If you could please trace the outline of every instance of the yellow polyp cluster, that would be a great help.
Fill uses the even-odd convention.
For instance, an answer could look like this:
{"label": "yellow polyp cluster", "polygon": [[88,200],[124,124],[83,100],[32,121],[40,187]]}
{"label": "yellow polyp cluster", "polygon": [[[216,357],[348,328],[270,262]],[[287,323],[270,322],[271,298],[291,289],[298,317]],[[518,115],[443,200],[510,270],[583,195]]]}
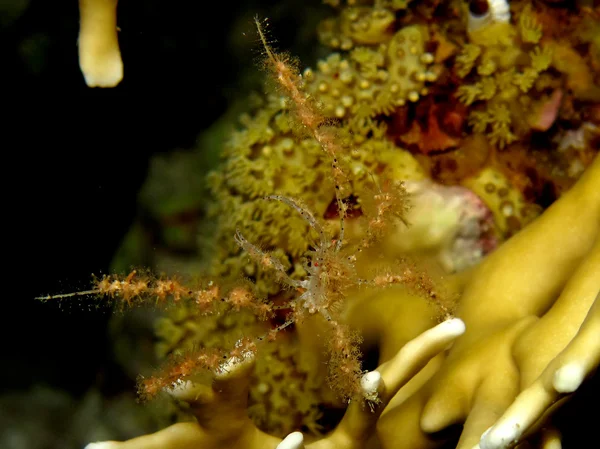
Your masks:
{"label": "yellow polyp cluster", "polygon": [[357,47],[350,53],[348,58],[343,58],[339,53],[334,53],[324,61],[319,62],[316,72],[308,68],[304,73],[307,91],[322,103],[324,115],[340,119],[354,116],[369,117],[379,114],[389,114],[397,108],[410,102],[414,103],[428,93],[427,84],[436,81],[438,76],[433,68],[434,56],[425,51],[425,43],[428,39],[427,28],[417,25],[411,25],[403,28],[376,48],[366,47]]}
{"label": "yellow polyp cluster", "polygon": [[319,26],[317,32],[322,44],[332,48],[346,51],[361,45],[374,45],[386,42],[392,37],[396,19],[396,12],[400,10],[406,10],[411,0],[351,0],[344,2],[340,0],[322,0],[327,4],[340,9],[338,16],[325,19]]}
{"label": "yellow polyp cluster", "polygon": [[[256,363],[251,375],[251,384],[249,394],[248,414],[259,428],[268,433],[282,437],[300,427],[316,436],[321,433],[318,423],[321,413],[319,406],[323,401],[322,389],[325,384],[324,378],[314,377],[314,371],[300,363],[297,343],[294,338],[285,335],[268,344],[262,345],[256,356]],[[257,321],[252,313],[243,312],[202,316],[192,307],[184,305],[170,311],[156,322],[156,335],[159,340],[156,346],[157,357],[162,361],[170,356],[191,351],[197,348],[219,348],[226,342],[234,342],[246,335],[265,331],[265,324]]]}
{"label": "yellow polyp cluster", "polygon": [[530,5],[527,5],[521,12],[518,22],[519,31],[523,42],[537,44],[540,40],[542,36],[542,27],[535,17],[532,13],[532,9]]}
{"label": "yellow polyp cluster", "polygon": [[459,86],[456,93],[458,99],[464,104],[472,107],[469,117],[469,122],[474,132],[486,135],[490,143],[498,148],[502,148],[526,136],[530,130],[525,119],[534,109],[534,99],[538,97],[545,86],[534,85],[539,78],[552,64],[553,52],[551,45],[541,42],[542,28],[532,11],[531,7],[526,7],[520,12],[517,27],[507,23],[500,23],[489,25],[469,35],[470,43],[465,44],[461,52],[456,57],[455,73],[466,82]]}
{"label": "yellow polyp cluster", "polygon": [[235,342],[247,332],[260,325],[252,313],[235,313],[207,315],[201,315],[193,305],[183,305],[172,310],[156,321],[155,332],[159,340],[156,346],[156,354],[161,360],[174,353],[192,350],[199,347],[214,348],[222,346],[224,341]]}
{"label": "yellow polyp cluster", "polygon": [[501,148],[517,140],[516,135],[512,133],[511,128],[512,118],[507,105],[503,103],[496,103],[488,106],[487,110],[481,111],[473,111],[469,117],[469,123],[476,133],[486,134],[490,143]]}
{"label": "yellow polyp cluster", "polygon": [[482,170],[474,176],[463,181],[463,185],[467,187],[475,193],[482,199],[494,215],[494,222],[501,236],[505,238],[511,236],[530,222],[539,214],[539,210],[535,207],[527,203],[522,193],[513,186],[506,176],[496,169],[489,167]]}
{"label": "yellow polyp cluster", "polygon": [[468,43],[463,46],[461,53],[458,54],[455,59],[455,70],[458,76],[462,78],[466,77],[472,70],[475,66],[477,60],[481,54],[482,50],[480,46],[473,44]]}
{"label": "yellow polyp cluster", "polygon": [[274,344],[265,345],[264,353],[257,359],[250,390],[248,413],[257,427],[271,434],[282,438],[294,430],[301,429],[308,434],[319,435],[323,433],[323,429],[319,423],[322,413],[320,406],[323,402],[323,395],[321,391],[325,385],[325,379],[315,375],[315,368],[308,370],[300,363],[297,343],[290,338],[284,338]]}
{"label": "yellow polyp cluster", "polygon": [[349,50],[358,45],[372,45],[384,42],[390,38],[391,34],[391,26],[395,20],[394,13],[388,9],[375,7],[375,8],[361,6],[359,7],[348,7],[342,10],[340,15],[335,18],[326,19],[320,24],[318,32],[320,40],[322,43],[335,49]]}
{"label": "yellow polyp cluster", "polygon": [[[256,279],[258,291],[274,294],[280,289],[278,285],[264,276],[264,269],[256,265],[241,253],[233,238],[237,228],[241,229],[249,240],[270,249],[283,248],[276,256],[286,263],[289,256],[297,258],[307,250],[306,235],[310,233],[309,227],[287,207],[278,202],[264,201],[263,197],[277,192],[296,198],[305,198],[311,209],[323,214],[332,199],[333,184],[328,176],[330,168],[324,161],[324,153],[313,138],[296,135],[291,128],[284,104],[279,97],[268,97],[265,105],[252,116],[243,116],[244,129],[234,133],[225,150],[223,167],[209,175],[208,184],[216,200],[208,210],[209,216],[218,223],[215,249],[210,258],[216,262],[210,265],[215,274],[224,276],[239,275],[249,276]],[[275,226],[280,232],[271,232]],[[225,211],[228,219],[223,220]]]}
{"label": "yellow polyp cluster", "polygon": [[[210,255],[211,274],[227,277],[244,276],[253,278],[262,294],[277,294],[281,288],[265,271],[240,252],[232,237],[239,227],[247,239],[268,250],[275,250],[275,254],[298,278],[305,274],[299,259],[308,249],[310,230],[306,223],[278,202],[264,201],[264,197],[275,193],[304,201],[309,209],[317,216],[324,217],[336,195],[328,156],[313,137],[298,129],[288,103],[281,96],[269,95],[259,109],[240,118],[243,128],[233,134],[223,150],[223,165],[207,177],[214,199],[207,213],[215,221],[216,241]],[[388,44],[376,50],[366,47],[355,48],[347,60],[337,53],[318,63],[316,71],[306,70],[303,75],[304,92],[319,101],[320,111],[324,117],[341,120],[341,125],[335,129],[335,143],[348,152],[338,161],[347,182],[352,185],[351,195],[372,194],[374,183],[383,178],[420,180],[424,178],[424,171],[409,153],[397,147],[388,137],[386,124],[373,118],[384,111],[390,112],[408,101],[417,101],[426,91],[427,82],[436,78],[429,69],[434,57],[423,50],[427,32],[420,26],[408,26],[399,31]]]}
{"label": "yellow polyp cluster", "polygon": [[[298,125],[299,116],[289,99],[270,94],[256,110],[241,117],[242,129],[232,134],[222,154],[224,164],[208,176],[208,184],[215,200],[208,209],[209,220],[214,221],[215,239],[211,240],[210,254],[206,261],[212,274],[228,278],[242,275],[254,279],[259,292],[272,295],[280,292],[280,286],[265,274],[264,267],[258,266],[241,253],[232,238],[238,227],[246,238],[268,251],[275,250],[275,255],[296,278],[306,275],[299,258],[309,248],[311,231],[304,222],[279,203],[261,200],[266,196],[276,194],[302,200],[317,217],[329,215],[339,179],[332,178],[332,168],[326,154],[314,138]],[[437,79],[438,67],[434,62],[434,56],[424,50],[430,37],[425,25],[399,26],[392,11],[399,8],[393,4],[373,6],[362,3],[358,10],[349,2],[336,20],[348,29],[362,30],[349,47],[340,45],[340,49],[353,48],[349,53],[333,53],[314,68],[304,70],[301,80],[301,88],[308,101],[316,100],[319,115],[338,124],[333,131],[333,138],[341,157],[336,163],[343,174],[341,181],[350,188],[343,194],[357,197],[373,194],[382,179],[422,180],[425,176],[424,171],[410,153],[398,147],[388,135],[388,125],[377,116],[393,115],[398,108],[420,100]]]}

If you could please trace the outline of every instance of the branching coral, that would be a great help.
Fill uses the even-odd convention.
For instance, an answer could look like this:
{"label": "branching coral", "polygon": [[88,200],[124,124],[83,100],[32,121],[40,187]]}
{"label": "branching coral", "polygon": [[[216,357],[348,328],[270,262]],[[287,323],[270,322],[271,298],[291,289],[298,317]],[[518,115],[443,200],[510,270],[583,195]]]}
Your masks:
{"label": "branching coral", "polygon": [[[495,424],[483,434],[480,443],[481,449],[498,449],[514,445],[535,428],[536,422],[542,418],[545,412],[559,400],[577,391],[583,382],[600,364],[600,297],[598,293],[583,322],[566,347],[551,360],[537,379],[520,394]],[[584,310],[591,297],[590,293],[597,289],[597,281],[600,274],[597,269],[600,265],[600,253],[597,249],[594,257],[590,257],[578,270],[570,293],[561,295],[561,309],[572,309],[577,308],[565,303],[570,301],[574,303],[581,301]],[[546,325],[557,325],[558,318],[548,319]],[[575,318],[574,323],[581,317],[576,317],[581,311],[569,314],[569,318]],[[578,281],[583,281],[581,285],[574,285]]]}
{"label": "branching coral", "polygon": [[115,87],[123,78],[123,65],[117,37],[116,12],[118,0],[79,0],[80,15],[79,52],[79,63],[87,85],[91,87]]}
{"label": "branching coral", "polygon": [[[597,330],[596,306],[591,307],[599,292],[600,244],[598,238],[600,228],[600,159],[596,158],[594,163],[577,184],[539,218],[498,249],[476,269],[461,298],[457,313],[466,323],[468,331],[453,347],[442,369],[404,403],[387,411],[379,421],[378,429],[383,448],[406,448],[432,447],[437,445],[432,434],[456,423],[465,423],[458,447],[471,449],[479,440],[482,434],[511,404],[519,392],[524,392],[497,427],[483,440],[503,447],[520,434],[511,424],[516,420],[526,428],[557,398],[557,389],[546,383],[548,379],[572,379],[571,388],[579,386],[567,367],[574,362],[581,379],[589,373],[598,359],[597,341],[592,336]],[[557,369],[565,369],[558,377],[553,377]],[[542,384],[547,391],[556,391],[548,394],[541,391]],[[576,355],[574,359],[566,358],[568,353]],[[590,317],[582,324],[588,312]],[[565,358],[559,355],[565,349]]]}

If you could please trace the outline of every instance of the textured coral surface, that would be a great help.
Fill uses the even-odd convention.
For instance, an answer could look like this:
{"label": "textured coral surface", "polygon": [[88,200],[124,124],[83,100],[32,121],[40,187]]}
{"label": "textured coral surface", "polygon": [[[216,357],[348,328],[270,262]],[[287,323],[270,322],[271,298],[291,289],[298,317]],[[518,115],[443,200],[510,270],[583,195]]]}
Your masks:
{"label": "textured coral surface", "polygon": [[[315,447],[433,448],[445,444],[471,449],[506,410],[505,422],[523,427],[511,433],[501,421],[481,447],[507,447],[536,432],[533,423],[563,395],[573,393],[597,364],[600,351],[587,334],[597,331],[596,312],[600,199],[598,146],[600,119],[599,11],[582,4],[570,7],[539,2],[464,2],[459,0],[411,2],[379,1],[328,1],[334,12],[318,28],[319,39],[333,51],[310,68],[270,48],[257,19],[271,84],[252,103],[224,144],[220,165],[207,175],[208,205],[199,205],[189,198],[205,194],[205,185],[193,177],[197,154],[161,159],[163,167],[180,167],[173,176],[164,168],[148,181],[142,200],[161,225],[166,238],[153,267],[169,273],[158,277],[135,272],[99,279],[92,291],[129,304],[148,297],[171,304],[156,325],[158,356],[167,360],[166,368],[141,382],[141,390],[150,397],[163,390],[185,405],[194,420],[126,443],[98,443],[97,448],[274,447],[295,430],[279,447],[301,447],[303,439]],[[589,349],[564,356],[579,375],[562,374],[570,388],[549,387],[546,378],[565,368],[560,354],[571,346]],[[206,218],[198,225],[172,225],[174,215],[191,212]],[[544,448],[560,439],[548,427],[536,435]],[[545,399],[514,399],[541,385],[548,392]],[[176,186],[157,207],[167,184]],[[183,258],[173,249],[184,246],[189,254]],[[459,337],[450,349],[440,345]]]}

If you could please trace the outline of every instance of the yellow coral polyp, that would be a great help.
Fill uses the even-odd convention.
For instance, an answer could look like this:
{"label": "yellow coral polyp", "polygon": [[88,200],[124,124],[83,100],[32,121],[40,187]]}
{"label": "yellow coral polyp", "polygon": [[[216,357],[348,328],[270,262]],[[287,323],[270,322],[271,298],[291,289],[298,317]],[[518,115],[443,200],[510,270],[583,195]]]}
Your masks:
{"label": "yellow coral polyp", "polygon": [[458,88],[457,92],[457,96],[460,101],[467,105],[470,105],[480,98],[481,92],[481,86],[475,84],[473,85],[462,85]]}
{"label": "yellow coral polyp", "polygon": [[464,180],[462,184],[477,194],[486,204],[490,209],[494,215],[494,222],[497,227],[499,232],[503,237],[507,237],[513,234],[523,227],[536,217],[535,208],[530,207],[526,202],[521,192],[517,190],[503,174],[499,170],[489,167],[487,167],[474,176]]}
{"label": "yellow coral polyp", "polygon": [[310,94],[318,97],[323,105],[323,112],[330,117],[343,118],[366,114],[373,116],[379,114],[389,114],[399,106],[404,105],[406,101],[417,102],[426,92],[425,87],[428,82],[434,82],[438,76],[428,69],[434,61],[432,55],[424,51],[427,34],[424,27],[416,26],[409,26],[403,28],[377,49],[366,47],[358,47],[352,50],[349,59],[344,59],[341,54],[335,53],[325,60],[317,63],[318,71],[310,71],[310,76],[305,77],[306,89]]}
{"label": "yellow coral polyp", "polygon": [[465,44],[462,49],[461,53],[457,55],[455,63],[456,65],[457,74],[462,78],[466,77],[471,71],[475,65],[477,59],[481,54],[481,49],[478,45],[472,44]]}
{"label": "yellow coral polyp", "polygon": [[540,40],[542,36],[542,27],[534,14],[531,6],[527,5],[520,13],[518,22],[520,35],[523,42],[537,44]]}
{"label": "yellow coral polyp", "polygon": [[[552,62],[552,47],[546,44],[538,45],[531,49],[532,44],[538,44],[542,35],[542,29],[530,7],[526,7],[519,15],[518,29],[509,23],[493,23],[469,34],[470,42],[465,44],[455,61],[455,72],[462,78],[469,76],[474,82],[460,85],[457,90],[457,98],[465,104],[476,108],[469,114],[469,122],[475,132],[485,134],[492,145],[502,148],[519,139],[512,125],[512,112],[516,113],[520,116],[528,115],[532,102],[522,94],[529,94],[542,73],[547,70]],[[470,76],[476,68],[476,76]]]}
{"label": "yellow coral polyp", "polygon": [[394,22],[395,18],[392,12],[383,8],[375,9],[358,7],[356,8],[348,8],[343,11],[340,19],[341,23],[341,34],[353,40],[355,44],[363,45],[365,44],[369,45],[381,43],[386,40],[390,25]]}

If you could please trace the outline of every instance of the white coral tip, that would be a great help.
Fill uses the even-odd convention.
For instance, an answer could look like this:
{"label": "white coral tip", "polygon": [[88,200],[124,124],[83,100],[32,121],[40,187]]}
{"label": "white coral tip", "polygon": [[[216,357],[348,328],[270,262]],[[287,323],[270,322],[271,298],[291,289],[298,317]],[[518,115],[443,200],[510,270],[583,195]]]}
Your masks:
{"label": "white coral tip", "polygon": [[506,448],[514,444],[521,435],[524,425],[519,419],[509,419],[495,425],[484,432],[479,443],[481,449],[501,449]]}
{"label": "white coral tip", "polygon": [[114,442],[108,441],[104,441],[106,442],[95,442],[87,444],[84,448],[85,449],[114,449],[116,446]]}
{"label": "white coral tip", "polygon": [[372,401],[376,401],[378,398],[378,390],[381,384],[382,379],[381,374],[377,371],[372,371],[367,373],[362,377],[360,382],[364,397],[368,400]]}
{"label": "white coral tip", "polygon": [[304,449],[304,443],[303,445],[304,440],[302,432],[293,432],[286,436],[286,438],[280,443],[279,443],[276,449]]}
{"label": "white coral tip", "polygon": [[489,0],[491,13],[495,22],[505,23],[509,23],[511,17],[510,8],[509,4],[507,0]]}
{"label": "white coral tip", "polygon": [[459,318],[453,318],[443,322],[438,325],[439,330],[440,330],[445,334],[451,337],[453,336],[457,337],[465,333],[466,327],[465,323]]}
{"label": "white coral tip", "polygon": [[585,369],[579,364],[571,363],[560,368],[555,372],[553,380],[553,388],[559,393],[572,393],[577,390],[583,381],[585,376]]}

